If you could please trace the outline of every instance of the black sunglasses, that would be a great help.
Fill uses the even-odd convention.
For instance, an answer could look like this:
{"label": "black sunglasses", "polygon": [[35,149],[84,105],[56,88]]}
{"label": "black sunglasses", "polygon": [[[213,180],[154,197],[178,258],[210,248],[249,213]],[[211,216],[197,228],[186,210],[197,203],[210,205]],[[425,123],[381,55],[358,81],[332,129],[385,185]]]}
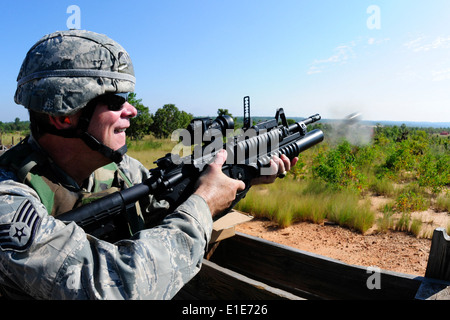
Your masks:
{"label": "black sunglasses", "polygon": [[98,103],[103,103],[108,106],[108,109],[112,111],[117,111],[121,110],[123,106],[128,100],[129,93],[118,93],[112,94],[105,94],[95,98],[97,104]]}

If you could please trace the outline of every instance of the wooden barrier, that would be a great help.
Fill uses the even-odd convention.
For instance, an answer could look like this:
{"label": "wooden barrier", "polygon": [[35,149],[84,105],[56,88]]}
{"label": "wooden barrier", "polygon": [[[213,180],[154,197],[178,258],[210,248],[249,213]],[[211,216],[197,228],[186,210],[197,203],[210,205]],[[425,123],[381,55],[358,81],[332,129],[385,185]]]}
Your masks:
{"label": "wooden barrier", "polygon": [[[233,237],[222,241],[210,259],[219,265],[251,278],[307,299],[414,299],[417,291],[422,282],[423,277],[377,269],[346,264],[340,261],[289,247],[240,233]],[[372,277],[379,277],[379,288],[371,286]]]}
{"label": "wooden barrier", "polygon": [[416,299],[439,300],[450,300],[450,238],[447,234],[444,228],[438,228],[434,230],[430,252],[425,275],[425,279],[421,285],[416,295]]}
{"label": "wooden barrier", "polygon": [[235,272],[219,266],[216,264],[204,259],[200,273],[195,277],[176,295],[175,300],[191,300],[195,299],[208,300],[301,300],[303,299],[290,293],[277,288],[272,287],[264,283],[254,280]]}
{"label": "wooden barrier", "polygon": [[[329,258],[282,245],[240,233],[232,237],[224,240],[214,247],[214,252],[209,254],[210,261],[206,260],[199,274],[184,287],[177,298],[202,299],[336,299],[342,300],[347,299],[372,300],[379,299],[400,299],[409,300],[415,299],[416,294],[424,279],[423,277],[393,272],[374,268],[351,265]],[[379,279],[378,286],[373,286],[372,279]]]}
{"label": "wooden barrier", "polygon": [[444,228],[437,228],[433,234],[432,240],[426,272],[426,277],[442,280],[450,281],[450,238],[447,234]]}

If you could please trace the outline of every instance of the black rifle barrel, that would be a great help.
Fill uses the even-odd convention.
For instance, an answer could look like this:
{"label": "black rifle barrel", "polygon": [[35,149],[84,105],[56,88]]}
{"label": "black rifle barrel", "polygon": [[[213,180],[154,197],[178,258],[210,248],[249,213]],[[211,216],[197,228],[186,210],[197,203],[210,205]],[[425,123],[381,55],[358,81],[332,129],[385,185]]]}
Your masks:
{"label": "black rifle barrel", "polygon": [[316,114],[308,118],[301,121],[302,122],[306,125],[319,121],[321,118],[322,117],[318,114]]}
{"label": "black rifle barrel", "polygon": [[318,114],[316,114],[299,122],[293,123],[295,124],[290,125],[288,129],[290,133],[294,133],[299,132],[303,130],[306,130],[306,126],[312,123],[319,121],[321,118],[322,117]]}
{"label": "black rifle barrel", "polygon": [[127,204],[135,203],[140,199],[151,192],[151,188],[146,183],[141,183],[119,192],[115,192],[102,198],[85,205],[72,210],[57,216],[58,219],[66,223],[74,221],[81,227],[84,227],[88,225],[97,224],[108,218],[125,210]]}

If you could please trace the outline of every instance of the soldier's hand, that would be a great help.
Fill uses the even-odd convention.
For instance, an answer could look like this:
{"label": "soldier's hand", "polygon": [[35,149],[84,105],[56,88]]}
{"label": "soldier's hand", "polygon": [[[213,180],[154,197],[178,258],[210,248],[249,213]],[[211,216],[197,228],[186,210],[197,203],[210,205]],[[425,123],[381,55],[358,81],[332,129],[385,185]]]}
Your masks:
{"label": "soldier's hand", "polygon": [[221,150],[216,156],[214,162],[207,167],[201,175],[197,184],[197,188],[194,194],[201,196],[208,204],[211,212],[214,215],[222,212],[229,207],[236,196],[237,192],[245,189],[245,183],[239,180],[233,179],[225,175],[222,171],[222,167],[227,158],[227,153],[225,150]]}
{"label": "soldier's hand", "polygon": [[270,162],[270,167],[266,169],[267,174],[262,175],[259,177],[252,180],[251,183],[252,185],[273,183],[277,177],[283,178],[286,174],[298,161],[298,157],[295,157],[291,162],[288,157],[283,154],[281,157],[274,156]]}

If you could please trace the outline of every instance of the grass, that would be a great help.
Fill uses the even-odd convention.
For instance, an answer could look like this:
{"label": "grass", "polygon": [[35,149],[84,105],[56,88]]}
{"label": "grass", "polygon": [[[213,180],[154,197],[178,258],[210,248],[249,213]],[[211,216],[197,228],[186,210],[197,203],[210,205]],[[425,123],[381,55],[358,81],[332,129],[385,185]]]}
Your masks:
{"label": "grass", "polygon": [[359,198],[353,194],[343,193],[333,199],[329,206],[330,208],[326,218],[337,223],[341,226],[356,230],[362,233],[364,233],[373,226],[375,219],[375,214],[370,209],[370,201],[364,201],[361,205],[359,202]]}
{"label": "grass", "polygon": [[7,145],[7,146],[14,145],[20,142],[22,138],[23,139],[24,139],[26,135],[22,133],[18,132],[14,133],[4,133],[0,134],[0,144]]}
{"label": "grass", "polygon": [[384,233],[391,229],[394,229],[394,221],[393,216],[394,212],[390,209],[388,209],[388,205],[386,205],[384,209],[385,210],[380,218],[377,219],[377,225],[379,232],[380,232]]}
{"label": "grass", "polygon": [[417,237],[419,237],[421,230],[422,225],[422,221],[419,219],[415,218],[411,220],[411,216],[408,212],[403,212],[401,215],[400,220],[399,218],[395,224],[394,229],[394,230],[398,231],[407,232],[412,234]]}
{"label": "grass", "polygon": [[[381,195],[393,199],[379,209],[382,213],[378,218],[371,208],[370,199],[364,199],[360,194],[347,190],[338,190],[328,187],[319,181],[306,179],[300,180],[285,178],[267,186],[257,186],[252,188],[246,197],[237,205],[236,209],[249,213],[257,217],[266,218],[275,222],[281,227],[287,227],[297,222],[305,221],[315,223],[322,223],[326,220],[341,226],[364,234],[368,230],[376,225],[377,232],[385,232],[392,230],[409,233],[417,237],[428,237],[432,235],[423,234],[423,223],[421,219],[411,217],[411,212],[427,210],[431,205],[431,198],[424,188],[420,188],[417,184],[412,183],[401,186],[395,188],[392,182],[382,180],[378,185],[378,192],[373,191],[377,196]],[[436,199],[434,207],[442,211],[450,211],[450,194],[443,194]],[[446,226],[448,235],[450,233],[450,223]]]}
{"label": "grass", "polygon": [[266,218],[277,222],[280,227],[286,227],[291,225],[296,222],[305,221],[316,223],[321,223],[325,220],[331,221],[341,226],[346,227],[364,233],[372,226],[375,220],[375,215],[370,209],[370,204],[366,202],[360,203],[358,195],[353,192],[325,190],[323,186],[313,181],[307,183],[298,181],[293,179],[286,179],[282,180],[278,180],[273,184],[266,186],[256,186],[251,189],[245,198],[238,203],[236,209],[249,213],[257,217]]}
{"label": "grass", "polygon": [[435,208],[440,211],[445,211],[450,212],[450,195],[448,194],[442,194],[437,197],[435,205]]}
{"label": "grass", "polygon": [[128,150],[127,154],[134,158],[138,159],[145,167],[151,169],[157,166],[153,163],[158,159],[164,157],[168,153],[170,153],[176,144],[176,142],[174,142],[169,139],[158,139],[150,135],[144,137],[144,139],[137,141],[128,141],[127,144]]}
{"label": "grass", "polygon": [[396,191],[394,185],[392,181],[385,177],[381,178],[383,179],[374,179],[370,186],[371,191],[375,194],[379,196],[385,196],[390,197],[395,195]]}

